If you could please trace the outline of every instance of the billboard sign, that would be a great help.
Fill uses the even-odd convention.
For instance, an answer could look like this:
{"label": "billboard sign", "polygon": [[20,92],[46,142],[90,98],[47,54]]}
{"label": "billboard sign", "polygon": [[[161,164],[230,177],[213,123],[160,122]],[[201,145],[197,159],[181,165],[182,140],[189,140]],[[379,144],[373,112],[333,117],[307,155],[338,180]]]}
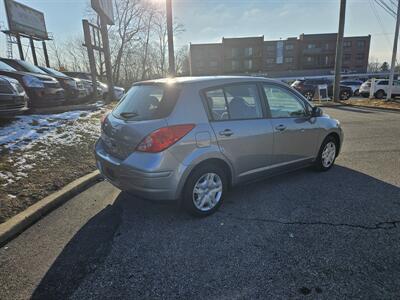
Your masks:
{"label": "billboard sign", "polygon": [[113,1],[111,0],[91,0],[91,5],[94,10],[102,17],[105,19],[107,24],[109,25],[113,25],[114,23],[113,3]]}
{"label": "billboard sign", "polygon": [[276,45],[276,63],[278,64],[282,64],[283,62],[283,55],[284,57],[283,53],[284,45],[283,41],[278,41]]}
{"label": "billboard sign", "polygon": [[41,12],[31,8],[25,5],[12,0],[4,0],[8,22],[9,29],[12,33],[25,35],[42,39],[48,39],[48,36],[45,23],[44,14]]}

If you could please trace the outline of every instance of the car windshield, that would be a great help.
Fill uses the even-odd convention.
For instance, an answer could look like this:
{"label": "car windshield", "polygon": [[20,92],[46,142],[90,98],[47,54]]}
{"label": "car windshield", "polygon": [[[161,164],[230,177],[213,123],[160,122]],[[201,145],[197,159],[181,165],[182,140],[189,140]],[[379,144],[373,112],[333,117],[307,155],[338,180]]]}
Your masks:
{"label": "car windshield", "polygon": [[17,71],[17,70],[5,63],[1,61],[0,62],[0,70],[7,71]]}
{"label": "car windshield", "polygon": [[151,84],[146,84],[133,86],[121,100],[113,112],[113,115],[118,118],[140,121],[138,120],[148,120],[164,118],[170,114],[174,106],[179,95],[180,89],[177,85]]}
{"label": "car windshield", "polygon": [[33,73],[38,73],[48,75],[48,74],[39,68],[32,64],[25,61],[19,60],[16,62],[23,67],[21,68],[25,69],[22,71],[27,71]]}
{"label": "car windshield", "polygon": [[43,69],[45,69],[49,74],[61,77],[69,77],[63,73],[51,68],[43,67]]}

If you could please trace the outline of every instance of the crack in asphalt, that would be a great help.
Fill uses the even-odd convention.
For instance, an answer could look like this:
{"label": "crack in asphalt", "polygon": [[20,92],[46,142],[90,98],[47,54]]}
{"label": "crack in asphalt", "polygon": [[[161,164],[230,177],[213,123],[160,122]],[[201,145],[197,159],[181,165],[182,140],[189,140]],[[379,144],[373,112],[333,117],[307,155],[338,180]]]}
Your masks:
{"label": "crack in asphalt", "polygon": [[282,221],[273,219],[255,218],[248,218],[232,216],[228,216],[231,218],[242,221],[251,221],[269,223],[287,225],[291,225],[314,226],[321,226],[342,227],[346,227],[359,229],[370,230],[376,230],[380,229],[387,230],[398,228],[397,225],[400,224],[400,220],[390,221],[379,222],[375,224],[370,226],[366,225],[353,224],[341,223],[336,223],[317,221],[313,222],[291,221]]}

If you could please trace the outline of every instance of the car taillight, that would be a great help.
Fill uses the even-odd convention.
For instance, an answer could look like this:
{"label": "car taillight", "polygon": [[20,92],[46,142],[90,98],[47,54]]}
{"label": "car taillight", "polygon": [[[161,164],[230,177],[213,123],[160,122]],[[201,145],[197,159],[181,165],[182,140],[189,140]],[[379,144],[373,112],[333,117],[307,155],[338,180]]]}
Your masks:
{"label": "car taillight", "polygon": [[103,125],[109,114],[110,113],[105,113],[101,118],[101,125]]}
{"label": "car taillight", "polygon": [[174,144],[182,138],[192,130],[196,126],[193,124],[185,124],[181,125],[177,125],[165,127],[158,129],[154,131],[142,140],[140,144],[137,146],[136,151],[145,152],[155,153],[160,152],[168,148]]}

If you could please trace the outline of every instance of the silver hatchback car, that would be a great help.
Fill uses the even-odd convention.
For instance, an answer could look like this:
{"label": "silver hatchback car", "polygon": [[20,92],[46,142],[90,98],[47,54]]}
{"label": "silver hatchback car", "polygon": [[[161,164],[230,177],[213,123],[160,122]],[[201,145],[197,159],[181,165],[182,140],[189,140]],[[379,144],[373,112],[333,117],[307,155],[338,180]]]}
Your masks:
{"label": "silver hatchback car", "polygon": [[218,76],[214,77],[192,77],[146,81],[135,84],[120,101],[113,111],[102,119],[102,134],[95,147],[97,165],[102,175],[118,188],[143,198],[161,200],[181,200],[185,208],[194,215],[205,216],[215,212],[222,203],[227,190],[234,185],[251,179],[313,164],[320,170],[324,171],[331,168],[339,152],[343,139],[343,134],[339,122],[322,113],[321,109],[313,106],[299,93],[281,82],[257,77]]}

